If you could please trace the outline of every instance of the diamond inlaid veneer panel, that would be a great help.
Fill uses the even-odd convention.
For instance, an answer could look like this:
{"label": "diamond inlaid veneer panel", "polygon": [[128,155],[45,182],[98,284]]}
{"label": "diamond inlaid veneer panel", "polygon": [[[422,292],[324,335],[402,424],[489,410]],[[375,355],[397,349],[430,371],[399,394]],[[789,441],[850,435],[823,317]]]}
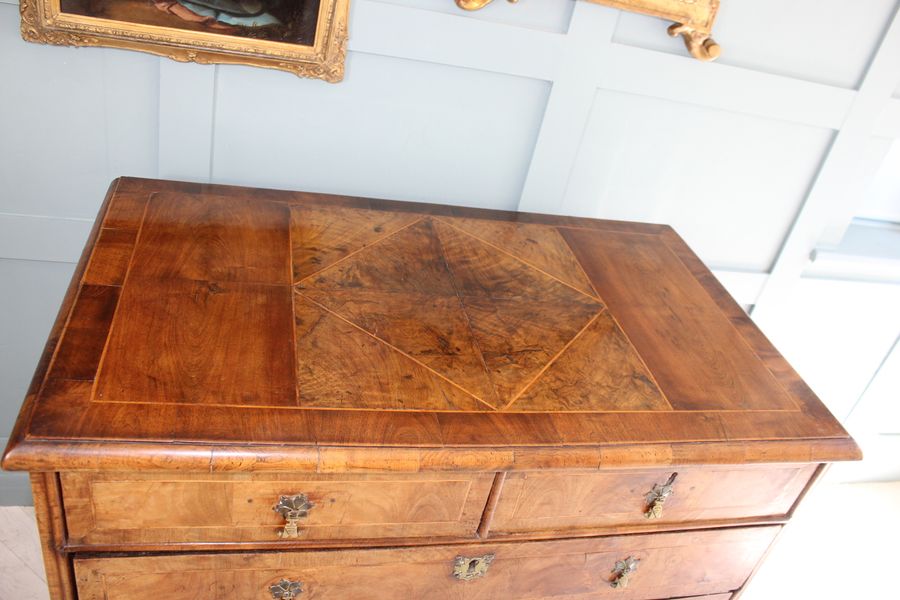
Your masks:
{"label": "diamond inlaid veneer panel", "polygon": [[[525,410],[601,410],[613,407],[660,409],[669,408],[633,350],[628,361],[620,358],[587,364],[593,359],[609,357],[609,349],[629,345],[623,334],[608,316],[601,321],[607,326],[595,331],[581,344],[572,343],[605,309],[590,289],[582,290],[564,280],[577,282],[584,277],[559,235],[537,234],[533,225],[516,235],[505,227],[505,240],[512,240],[510,248],[499,248],[456,228],[456,219],[423,218],[333,264],[296,285],[298,328],[299,392],[301,405],[344,408],[353,399],[345,379],[361,375],[356,365],[378,364],[388,359],[410,371],[405,376],[410,385],[432,385],[431,378],[455,388],[452,394],[443,393],[410,403],[408,394],[381,395],[364,403],[400,409],[473,409],[457,397],[460,390],[481,401],[474,409],[520,409],[514,401],[527,388],[531,388]],[[540,384],[546,370],[559,382],[576,370],[590,370],[593,381],[632,382],[622,394],[583,392],[570,406],[547,404],[548,387]],[[333,328],[335,318],[357,327],[360,332],[345,331],[347,341],[338,348],[312,347],[308,338],[308,320],[327,320]],[[514,256],[513,251],[528,240],[545,239],[557,257],[542,270]],[[490,222],[479,230],[477,220],[465,220],[459,224],[483,233],[489,232]],[[561,369],[547,369],[556,360],[566,358]],[[332,315],[311,315],[312,305]],[[294,221],[294,240],[311,238],[296,233],[299,223]],[[368,334],[372,339],[358,344],[359,333]],[[406,360],[421,366],[414,370]],[[371,346],[377,339],[384,347]]]}

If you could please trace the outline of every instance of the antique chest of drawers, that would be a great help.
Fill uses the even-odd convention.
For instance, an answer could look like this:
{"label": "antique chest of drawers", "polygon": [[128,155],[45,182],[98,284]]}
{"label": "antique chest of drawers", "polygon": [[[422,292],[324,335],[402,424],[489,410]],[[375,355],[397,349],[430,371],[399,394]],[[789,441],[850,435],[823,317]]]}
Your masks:
{"label": "antique chest of drawers", "polygon": [[5,454],[3,468],[30,471],[48,579],[53,599],[112,600],[141,598],[268,600],[699,598],[721,600],[736,597],[826,462],[859,458],[856,444],[675,233],[664,226],[532,215],[310,194],[123,178],[111,187],[45,350]]}

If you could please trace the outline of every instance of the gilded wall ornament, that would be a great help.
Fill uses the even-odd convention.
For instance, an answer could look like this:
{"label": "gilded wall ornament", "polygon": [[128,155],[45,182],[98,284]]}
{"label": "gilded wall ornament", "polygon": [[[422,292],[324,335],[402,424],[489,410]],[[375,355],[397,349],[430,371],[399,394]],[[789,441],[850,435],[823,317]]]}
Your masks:
{"label": "gilded wall ornament", "polygon": [[[673,37],[682,36],[686,47],[692,56],[703,61],[713,61],[721,55],[721,48],[711,37],[711,30],[719,8],[719,0],[587,0],[587,1],[624,10],[675,21],[668,29],[668,34]],[[454,0],[459,7],[466,10],[479,10],[494,0]],[[518,0],[507,0],[514,3]]]}

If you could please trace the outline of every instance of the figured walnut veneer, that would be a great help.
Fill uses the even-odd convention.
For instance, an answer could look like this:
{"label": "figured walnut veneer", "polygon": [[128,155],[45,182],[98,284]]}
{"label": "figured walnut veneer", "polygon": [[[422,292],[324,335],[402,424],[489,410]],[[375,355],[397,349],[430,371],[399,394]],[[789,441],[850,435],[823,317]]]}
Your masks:
{"label": "figured walnut veneer", "polygon": [[[303,597],[349,600],[401,600],[435,598],[461,600],[508,599],[535,600],[544,599],[577,600],[612,598],[639,600],[686,597],[740,586],[752,569],[759,553],[765,550],[777,532],[776,527],[575,540],[468,546],[440,546],[411,550],[366,550],[315,552],[299,554],[229,554],[172,557],[76,558],[75,571],[81,595],[91,600],[130,600],[152,589],[158,597],[173,600],[192,600],[196,598],[262,599],[262,584],[285,575],[289,579],[306,582]],[[485,576],[464,583],[449,576],[447,567],[458,556],[478,556],[489,552],[495,556]],[[612,588],[609,583],[613,566],[626,552],[640,557],[641,565],[626,589]],[[709,577],[710,571],[720,574],[715,580]]]}
{"label": "figured walnut veneer", "polygon": [[66,501],[69,542],[74,545],[97,547],[175,545],[230,543],[272,543],[285,521],[272,509],[273,501],[285,493],[302,492],[313,506],[302,520],[297,543],[351,540],[474,538],[495,476],[489,473],[383,474],[314,475],[260,474],[239,478],[219,474],[203,476],[179,473],[77,473],[61,474],[61,488]]}
{"label": "figured walnut veneer", "polygon": [[296,194],[121,180],[107,205],[46,374],[41,376],[7,461],[14,466],[18,456],[79,440],[220,442],[436,448],[578,446],[713,443],[760,440],[785,449],[784,459],[811,458],[824,451],[847,459],[858,452],[849,437],[668,228]]}
{"label": "figured walnut veneer", "polygon": [[[676,234],[669,227],[289,192],[122,178],[110,190],[47,344],[4,457],[3,468],[30,470],[53,599],[134,597],[147,588],[172,599],[199,597],[255,598],[303,588],[300,598],[594,598],[730,597],[743,583],[826,462],[859,458],[857,445]],[[293,518],[272,508],[293,497],[305,508]]]}

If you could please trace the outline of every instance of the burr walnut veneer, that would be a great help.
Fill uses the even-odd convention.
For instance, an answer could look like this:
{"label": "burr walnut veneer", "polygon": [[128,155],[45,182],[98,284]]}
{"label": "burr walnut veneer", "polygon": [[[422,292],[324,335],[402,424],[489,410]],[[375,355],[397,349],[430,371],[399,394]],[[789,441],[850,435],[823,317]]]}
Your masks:
{"label": "burr walnut veneer", "polygon": [[124,178],[113,182],[47,345],[4,457],[3,468],[30,471],[50,590],[54,600],[156,597],[170,599],[588,599],[732,598],[737,594],[826,462],[859,458],[854,442],[676,234],[665,226],[499,212],[324,195]]}

